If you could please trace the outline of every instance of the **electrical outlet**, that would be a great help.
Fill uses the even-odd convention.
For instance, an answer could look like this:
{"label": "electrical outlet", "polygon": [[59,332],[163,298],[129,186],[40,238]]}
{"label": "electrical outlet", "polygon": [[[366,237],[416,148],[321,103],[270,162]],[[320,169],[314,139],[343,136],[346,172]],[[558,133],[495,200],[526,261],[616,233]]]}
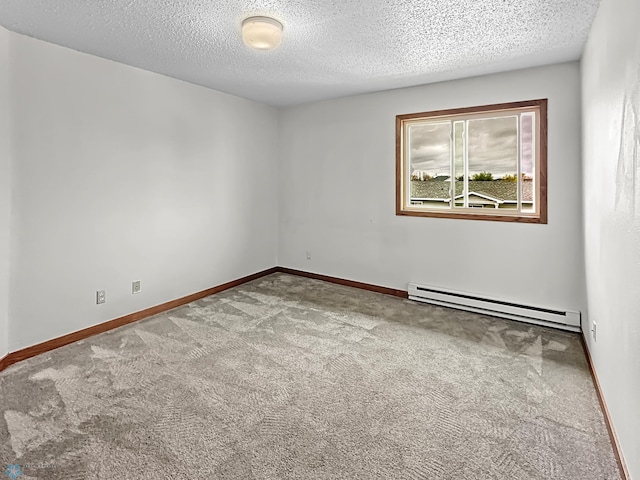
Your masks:
{"label": "electrical outlet", "polygon": [[306,258],[307,260],[311,260],[312,256],[311,258],[311,253],[312,252],[308,251],[306,253]]}
{"label": "electrical outlet", "polygon": [[106,292],[105,290],[101,290],[96,292],[96,303],[98,304],[102,304],[106,302]]}
{"label": "electrical outlet", "polygon": [[592,325],[591,331],[593,340],[596,341],[597,339],[597,326],[596,322],[593,322]]}
{"label": "electrical outlet", "polygon": [[137,294],[141,292],[141,282],[139,281],[133,281],[132,284],[132,294]]}

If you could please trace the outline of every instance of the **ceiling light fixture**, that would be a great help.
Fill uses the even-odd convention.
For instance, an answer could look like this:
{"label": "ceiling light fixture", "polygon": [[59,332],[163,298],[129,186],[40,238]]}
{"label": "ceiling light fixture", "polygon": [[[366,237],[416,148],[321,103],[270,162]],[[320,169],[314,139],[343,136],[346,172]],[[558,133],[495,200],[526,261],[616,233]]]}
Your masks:
{"label": "ceiling light fixture", "polygon": [[242,34],[244,43],[249,47],[260,50],[271,50],[276,48],[280,45],[282,38],[283,25],[273,18],[260,16],[246,18],[242,24]]}

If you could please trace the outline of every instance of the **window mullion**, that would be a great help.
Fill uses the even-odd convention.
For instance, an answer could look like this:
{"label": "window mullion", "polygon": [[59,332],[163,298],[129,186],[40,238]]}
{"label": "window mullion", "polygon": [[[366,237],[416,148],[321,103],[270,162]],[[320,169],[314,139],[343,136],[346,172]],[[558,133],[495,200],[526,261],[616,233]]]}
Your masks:
{"label": "window mullion", "polygon": [[404,200],[403,198],[404,205],[411,205],[411,186],[410,159],[409,153],[411,150],[411,125],[407,123],[403,130],[404,134],[402,139],[403,141],[403,155],[404,161],[402,169],[403,181],[405,186],[404,193]]}
{"label": "window mullion", "polygon": [[522,212],[522,193],[523,188],[522,177],[522,123],[522,114],[518,114],[517,131],[517,177],[516,181],[517,209],[518,212]]}
{"label": "window mullion", "polygon": [[455,145],[455,123],[452,121],[450,121],[450,177],[449,188],[450,206],[449,204],[450,209],[454,209],[455,185],[455,160],[456,156]]}
{"label": "window mullion", "polygon": [[469,129],[469,120],[465,120],[464,125],[464,140],[463,144],[464,160],[464,170],[463,203],[464,208],[469,208],[468,201],[468,188],[469,172],[468,151],[469,139],[468,135]]}

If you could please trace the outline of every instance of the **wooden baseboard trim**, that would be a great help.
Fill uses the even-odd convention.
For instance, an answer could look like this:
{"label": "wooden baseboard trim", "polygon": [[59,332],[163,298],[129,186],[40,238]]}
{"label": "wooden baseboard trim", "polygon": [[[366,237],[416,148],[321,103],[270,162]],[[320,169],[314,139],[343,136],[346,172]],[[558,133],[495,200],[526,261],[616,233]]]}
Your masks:
{"label": "wooden baseboard trim", "polygon": [[158,305],[102,323],[59,337],[10,353],[0,360],[0,371],[16,363],[32,357],[87,338],[149,317],[178,307],[262,277],[279,271],[275,267],[250,275],[189,295]]}
{"label": "wooden baseboard trim", "polygon": [[102,323],[13,352],[0,359],[0,372],[13,364],[58,348],[152,316],[178,307],[262,277],[277,272],[300,276],[389,295],[408,299],[408,291],[400,290],[334,277],[282,267],[274,267],[269,269],[192,294]]}
{"label": "wooden baseboard trim", "polygon": [[8,359],[9,355],[7,353],[7,355],[1,358],[0,359],[0,372],[2,371],[9,366]]}
{"label": "wooden baseboard trim", "polygon": [[395,289],[366,283],[329,276],[283,267],[276,267],[278,272],[310,278],[361,289],[393,296],[404,298],[408,298],[408,291]]}
{"label": "wooden baseboard trim", "polygon": [[630,480],[631,478],[625,462],[621,447],[614,429],[611,417],[607,406],[604,397],[593,363],[589,348],[583,330],[581,337],[583,346],[593,381],[609,435],[613,447],[614,455],[616,459],[622,480]]}

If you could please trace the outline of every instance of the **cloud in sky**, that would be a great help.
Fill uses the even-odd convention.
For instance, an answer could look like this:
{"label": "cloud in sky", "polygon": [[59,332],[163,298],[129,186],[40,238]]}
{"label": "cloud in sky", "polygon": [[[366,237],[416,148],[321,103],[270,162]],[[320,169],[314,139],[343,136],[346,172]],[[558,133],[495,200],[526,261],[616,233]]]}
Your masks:
{"label": "cloud in sky", "polygon": [[412,171],[425,171],[431,174],[449,172],[450,168],[450,135],[451,125],[449,121],[445,123],[433,123],[416,125],[410,126],[411,152],[411,159],[410,163]]}
{"label": "cloud in sky", "polygon": [[517,117],[504,117],[489,119],[473,120],[469,122],[469,170],[471,174],[482,172],[490,172],[496,175],[517,174]]}
{"label": "cloud in sky", "polygon": [[[472,175],[483,171],[490,172],[497,176],[517,173],[517,161],[518,147],[517,142],[518,120],[517,116],[496,118],[469,120],[469,171]],[[433,175],[437,173],[448,173],[450,169],[450,134],[452,126],[450,122],[439,123],[435,122],[410,126],[410,140],[411,158],[410,163],[412,171],[425,171]],[[528,173],[532,172],[532,136],[531,132],[532,120],[525,117],[523,121],[525,127],[522,134],[523,146],[522,156],[523,172]]]}

